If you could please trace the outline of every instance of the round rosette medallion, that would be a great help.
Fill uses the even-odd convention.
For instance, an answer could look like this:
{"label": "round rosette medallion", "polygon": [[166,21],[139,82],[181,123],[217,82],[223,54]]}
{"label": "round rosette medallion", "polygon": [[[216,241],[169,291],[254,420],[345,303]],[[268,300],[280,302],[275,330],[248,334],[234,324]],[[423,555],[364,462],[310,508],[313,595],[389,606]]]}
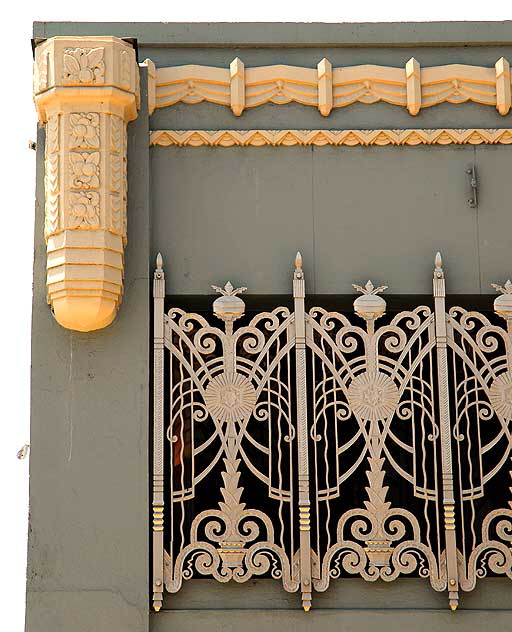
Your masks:
{"label": "round rosette medallion", "polygon": [[239,421],[249,416],[252,412],[256,403],[256,392],[250,381],[240,374],[229,375],[221,374],[212,379],[208,385],[205,394],[205,404],[208,411],[215,418],[222,422],[228,422]]}
{"label": "round rosette medallion", "polygon": [[366,421],[375,421],[387,418],[394,413],[399,401],[399,392],[394,382],[388,376],[381,372],[369,373],[366,372],[357,376],[350,385],[348,391],[348,398],[350,407],[356,416]]}
{"label": "round rosette medallion", "polygon": [[508,372],[502,374],[495,379],[490,389],[489,395],[489,399],[493,409],[500,418],[507,420],[512,420],[512,375]]}

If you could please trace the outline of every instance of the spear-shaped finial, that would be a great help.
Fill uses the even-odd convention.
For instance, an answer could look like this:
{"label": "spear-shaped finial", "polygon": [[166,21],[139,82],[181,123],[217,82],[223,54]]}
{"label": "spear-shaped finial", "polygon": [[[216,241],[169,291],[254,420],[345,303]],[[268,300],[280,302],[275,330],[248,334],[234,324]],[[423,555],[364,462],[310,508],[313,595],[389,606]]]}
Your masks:
{"label": "spear-shaped finial", "polygon": [[295,299],[305,299],[305,290],[304,273],[302,268],[303,262],[301,253],[298,251],[295,257],[295,268],[293,274],[293,295]]}
{"label": "spear-shaped finial", "polygon": [[160,299],[164,298],[165,294],[165,277],[163,267],[163,259],[161,253],[159,252],[156,257],[156,267],[154,271],[153,282],[153,297],[156,299]]}
{"label": "spear-shaped finial", "polygon": [[433,274],[433,294],[434,298],[445,298],[445,282],[444,271],[442,267],[442,257],[440,252],[438,251],[435,256],[434,263],[435,266]]}

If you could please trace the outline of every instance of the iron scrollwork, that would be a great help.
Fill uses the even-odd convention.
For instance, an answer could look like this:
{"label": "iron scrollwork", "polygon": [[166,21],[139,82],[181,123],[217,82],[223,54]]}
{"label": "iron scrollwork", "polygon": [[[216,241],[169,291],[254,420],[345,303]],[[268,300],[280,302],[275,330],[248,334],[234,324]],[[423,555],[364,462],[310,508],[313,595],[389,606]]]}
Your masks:
{"label": "iron scrollwork", "polygon": [[[290,356],[293,346],[293,316],[285,307],[256,315],[247,326],[234,329],[234,322],[244,314],[244,302],[237,296],[244,288],[234,289],[229,283],[223,288],[214,288],[223,295],[214,303],[214,313],[223,321],[224,329],[213,326],[202,316],[174,308],[164,315],[164,344],[169,353],[169,419],[167,437],[172,464],[170,470],[170,543],[166,553],[165,585],[169,592],[175,592],[195,574],[211,576],[221,582],[229,581],[246,582],[251,576],[267,574],[282,581],[285,590],[294,591],[299,587],[294,566],[294,496],[293,485],[295,460],[292,453],[297,434],[293,425]],[[268,493],[263,506],[270,502],[274,511],[272,517],[259,508],[249,507],[244,499],[244,487],[257,484]],[[199,492],[203,495],[201,510],[195,514]],[[203,510],[204,498],[215,502]],[[212,488],[211,480],[218,480],[218,489]]]}
{"label": "iron scrollwork", "polygon": [[[446,586],[441,537],[436,521],[439,510],[440,495],[437,472],[439,457],[439,430],[435,408],[433,379],[435,339],[434,315],[429,308],[421,306],[410,312],[403,312],[394,317],[389,325],[375,329],[375,321],[385,315],[386,303],[379,294],[386,287],[374,288],[370,280],[365,287],[354,286],[364,294],[354,302],[355,313],[365,321],[365,328],[352,323],[347,316],[317,308],[311,310],[308,317],[308,342],[312,355],[311,364],[317,368],[311,386],[314,402],[311,429],[312,450],[315,456],[316,542],[317,571],[314,583],[316,590],[326,590],[331,580],[342,575],[359,575],[368,581],[391,581],[400,575],[417,571],[420,576],[429,578],[434,590],[444,590]],[[412,495],[422,503],[421,512],[415,514],[389,497],[389,486],[384,483],[389,471],[411,486]],[[354,499],[346,499],[349,488]],[[359,473],[365,468],[365,480]]]}
{"label": "iron scrollwork", "polygon": [[[507,507],[489,506],[484,489],[491,483],[504,484],[511,455],[512,383],[512,282],[496,288],[495,312],[508,322],[505,330],[483,314],[445,306],[445,278],[440,255],[436,255],[433,279],[433,304],[386,317],[385,286],[353,286],[361,295],[354,302],[354,315],[325,311],[321,306],[305,311],[305,285],[301,254],[296,255],[293,279],[294,310],[282,307],[248,317],[240,288],[211,286],[221,295],[213,303],[213,313],[223,324],[219,327],[206,315],[188,313],[176,306],[164,313],[165,281],[161,256],[157,260],[154,285],[153,603],[157,611],[163,605],[163,590],[174,593],[191,577],[209,576],[220,582],[243,582],[258,575],[279,580],[286,591],[301,593],[303,609],[310,610],[313,591],[326,591],[333,580],[354,575],[371,582],[412,574],[427,579],[435,591],[447,591],[451,609],[458,607],[459,589],[470,590],[488,573],[512,576],[512,499]],[[245,316],[245,324],[234,324]]]}

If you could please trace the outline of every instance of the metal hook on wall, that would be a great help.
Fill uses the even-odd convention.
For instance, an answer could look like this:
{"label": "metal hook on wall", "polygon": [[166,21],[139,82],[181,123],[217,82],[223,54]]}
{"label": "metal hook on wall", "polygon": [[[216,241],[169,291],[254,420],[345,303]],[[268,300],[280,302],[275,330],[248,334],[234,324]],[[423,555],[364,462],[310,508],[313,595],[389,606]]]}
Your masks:
{"label": "metal hook on wall", "polygon": [[478,198],[477,194],[478,190],[478,183],[477,179],[476,168],[474,164],[473,166],[466,169],[466,173],[469,177],[469,182],[472,192],[472,197],[468,199],[468,203],[471,208],[476,208],[478,205]]}

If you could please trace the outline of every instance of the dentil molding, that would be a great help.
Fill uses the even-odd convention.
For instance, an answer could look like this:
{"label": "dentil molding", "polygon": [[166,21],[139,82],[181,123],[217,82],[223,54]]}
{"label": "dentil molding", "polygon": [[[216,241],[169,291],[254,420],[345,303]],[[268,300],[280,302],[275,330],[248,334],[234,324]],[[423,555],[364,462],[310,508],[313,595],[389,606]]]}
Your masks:
{"label": "dentil molding", "polygon": [[57,321],[66,328],[82,331],[89,331],[107,326],[115,318],[123,293],[123,259],[126,242],[126,123],[136,118],[139,99],[139,75],[133,46],[116,37],[53,37],[36,47],[34,69],[34,98],[40,122],[46,124],[45,175],[45,235],[47,246],[47,281],[48,299]]}
{"label": "dentil molding", "polygon": [[469,144],[512,144],[512,129],[415,129],[399,130],[395,129],[357,130],[209,130],[155,130],[150,133],[150,146],[202,147],[200,146],[223,147],[241,146],[246,147],[277,146],[355,146],[382,146],[395,145],[399,146]]}
{"label": "dentil molding", "polygon": [[237,58],[232,61],[229,68],[195,65],[156,68],[154,72],[154,97],[150,101],[150,109],[168,107],[177,103],[196,104],[204,101],[228,106],[237,117],[246,109],[269,103],[280,105],[295,102],[317,108],[323,116],[328,116],[333,109],[347,106],[355,102],[370,104],[381,101],[406,108],[411,115],[416,115],[422,109],[445,102],[458,104],[470,101],[496,107],[501,116],[508,114],[511,106],[511,82],[509,61],[502,57],[491,67],[452,64],[432,67],[423,67],[412,57],[402,68],[376,65],[363,65],[333,68],[331,62],[324,57],[315,68],[278,65],[245,68],[243,61]]}

